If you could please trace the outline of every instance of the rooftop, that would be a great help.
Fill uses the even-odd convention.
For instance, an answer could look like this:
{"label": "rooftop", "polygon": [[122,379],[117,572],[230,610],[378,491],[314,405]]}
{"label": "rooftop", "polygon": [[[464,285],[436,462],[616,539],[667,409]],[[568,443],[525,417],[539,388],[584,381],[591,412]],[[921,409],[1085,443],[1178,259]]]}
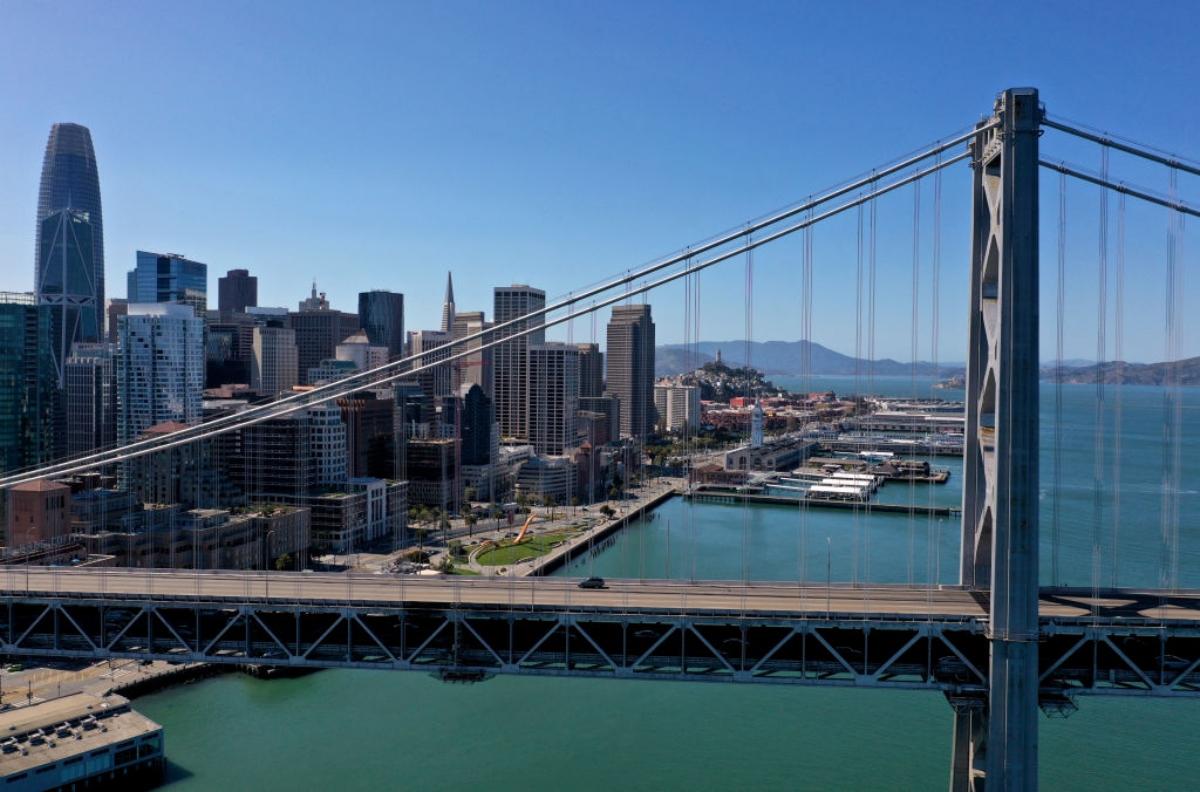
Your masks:
{"label": "rooftop", "polygon": [[0,778],[159,731],[163,728],[157,723],[130,709],[128,699],[115,695],[102,697],[87,693],[76,693],[29,706],[12,709],[0,714]]}
{"label": "rooftop", "polygon": [[37,479],[12,486],[11,490],[15,492],[55,492],[69,490],[68,486],[57,482],[44,479]]}

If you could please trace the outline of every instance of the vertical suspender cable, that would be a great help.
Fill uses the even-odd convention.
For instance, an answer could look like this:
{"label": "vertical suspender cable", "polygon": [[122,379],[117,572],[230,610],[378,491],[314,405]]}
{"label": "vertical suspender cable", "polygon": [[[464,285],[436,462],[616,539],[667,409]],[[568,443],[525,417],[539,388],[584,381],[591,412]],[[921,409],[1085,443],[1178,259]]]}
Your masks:
{"label": "vertical suspender cable", "polygon": [[[933,181],[933,200],[931,278],[930,359],[932,364],[934,381],[938,380],[940,320],[940,279],[942,178],[939,170]],[[934,514],[934,486],[931,478],[927,488],[928,519],[927,524],[927,582],[929,587],[930,611],[932,611],[932,590],[938,583],[940,560],[939,531],[936,530],[938,518]]]}
{"label": "vertical suspender cable", "polygon": [[[860,204],[857,210],[856,263],[856,281],[855,290],[856,302],[855,325],[855,354],[854,394],[856,401],[855,413],[859,413],[861,402],[861,373],[863,302],[864,232],[864,207]],[[859,569],[859,546],[862,524],[861,504],[856,500],[854,504],[851,573],[850,582],[857,585]]]}
{"label": "vertical suspender cable", "polygon": [[[1163,576],[1163,588],[1175,591],[1179,583],[1179,494],[1181,467],[1182,421],[1182,398],[1179,369],[1183,258],[1183,215],[1173,208],[1168,217],[1168,247],[1165,326],[1166,345],[1165,356],[1168,366],[1168,374],[1164,396],[1164,420],[1162,508],[1160,520],[1164,543]],[[1173,167],[1170,171],[1170,193],[1173,203],[1178,201],[1178,171]]]}
{"label": "vertical suspender cable", "polygon": [[[1121,465],[1122,449],[1123,389],[1118,387],[1114,389],[1113,445],[1112,464],[1112,519],[1110,588],[1117,589],[1120,579],[1119,569],[1121,509]],[[1118,200],[1117,239],[1115,264],[1114,313],[1114,346],[1113,359],[1123,370],[1125,366],[1123,348],[1124,318],[1124,279],[1126,240],[1126,195],[1120,192]]]}
{"label": "vertical suspender cable", "polygon": [[[912,246],[911,273],[912,277],[910,327],[910,381],[911,397],[914,401],[918,398],[916,380],[917,363],[919,355],[919,299],[920,251],[921,182],[916,180],[913,185]],[[913,474],[916,466],[916,444],[912,444],[909,453],[908,489],[907,552],[907,582],[910,587],[914,582],[915,544],[915,478]]]}
{"label": "vertical suspender cable", "polygon": [[1051,579],[1054,586],[1060,585],[1061,512],[1062,506],[1062,470],[1064,342],[1066,265],[1067,175],[1060,172],[1059,180],[1056,315],[1055,405],[1053,454],[1054,458],[1053,493],[1051,531]]}
{"label": "vertical suspender cable", "polygon": [[[867,304],[867,392],[874,396],[874,376],[876,313],[876,263],[877,241],[877,198],[872,197],[869,204],[868,275]],[[872,580],[871,573],[871,507],[869,501],[866,510],[866,532],[864,552],[864,577],[869,584]],[[876,181],[871,183],[871,192],[875,193]]]}
{"label": "vertical suspender cable", "polygon": [[[1091,542],[1091,584],[1094,603],[1098,598],[1102,556],[1101,540],[1103,520],[1105,455],[1104,431],[1105,419],[1105,364],[1107,353],[1106,329],[1107,317],[1108,191],[1101,187],[1098,229],[1096,364],[1095,392],[1095,406],[1093,440],[1093,478]],[[1102,146],[1101,176],[1107,181],[1109,166],[1109,149]]]}

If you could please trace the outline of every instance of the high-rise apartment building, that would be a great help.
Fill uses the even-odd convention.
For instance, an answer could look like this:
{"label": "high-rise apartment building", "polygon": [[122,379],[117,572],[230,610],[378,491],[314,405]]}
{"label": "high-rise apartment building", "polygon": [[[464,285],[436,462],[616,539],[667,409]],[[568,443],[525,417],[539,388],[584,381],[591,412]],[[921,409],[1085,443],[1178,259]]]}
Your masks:
{"label": "high-rise apartment building", "polygon": [[365,332],[370,344],[388,347],[389,357],[396,358],[403,356],[405,339],[404,322],[404,294],[383,290],[375,290],[358,293],[358,314],[359,328]]}
{"label": "high-rise apartment building", "polygon": [[115,345],[107,342],[92,343],[75,343],[64,367],[65,432],[65,450],[68,455],[79,455],[114,444],[117,438],[117,388],[115,372]]}
{"label": "high-rise apartment building", "polygon": [[654,393],[655,327],[651,317],[651,307],[647,304],[615,306],[607,330],[607,392],[617,397],[620,403],[621,436],[643,439],[652,432],[655,422]]}
{"label": "high-rise apartment building", "polygon": [[253,327],[253,333],[250,375],[250,386],[261,396],[275,396],[284,391],[289,390],[299,382],[298,355],[294,329],[276,326]]}
{"label": "high-rise apartment building", "polygon": [[94,242],[93,229],[85,213],[68,208],[50,213],[42,220],[40,228],[40,251],[36,292],[38,303],[47,306],[51,314],[52,351],[60,388],[64,383],[64,366],[73,344],[97,342],[103,333],[103,303],[97,303],[96,285],[92,268],[94,263]]}
{"label": "high-rise apartment building", "polygon": [[191,306],[171,303],[136,303],[128,305],[128,314],[119,320],[116,368],[118,395],[118,439],[122,442],[131,442],[152,426],[167,421],[191,424],[201,419],[201,400],[204,383],[204,321],[196,316]]}
{"label": "high-rise apartment building", "polygon": [[[618,439],[620,435],[620,402],[614,395],[601,396],[579,397],[579,411],[603,415],[607,423],[606,442]],[[593,445],[597,444],[593,440]]]}
{"label": "high-rise apartment building", "polygon": [[[456,362],[454,389],[455,393],[462,393],[474,385],[478,385],[490,400],[494,392],[494,348],[479,348],[492,339],[484,337],[456,345],[454,349],[455,354],[469,351],[470,354]],[[483,311],[455,312],[452,335],[454,339],[460,339],[481,333],[491,327],[491,323],[487,322]]]}
{"label": "high-rise apartment building", "polygon": [[286,502],[298,503],[327,489],[340,487],[347,482],[347,432],[339,408],[331,404],[322,404],[288,415],[270,419],[242,430],[239,482],[251,501]]}
{"label": "high-rise apartment building", "polygon": [[576,413],[578,409],[579,359],[578,349],[572,345],[557,343],[530,346],[528,353],[529,409],[529,439],[536,453],[544,455],[563,455],[576,445]]}
{"label": "high-rise apartment building", "polygon": [[671,385],[658,385],[654,386],[655,405],[658,427],[663,431],[679,431],[698,428],[700,420],[700,388],[692,385]]}
{"label": "high-rise apartment building", "polygon": [[[544,343],[544,330],[539,329],[525,336],[505,341],[493,347],[494,375],[494,397],[501,436],[510,438],[528,439],[528,351],[530,347]],[[525,285],[513,285],[494,288],[494,323],[498,325],[514,320],[545,307],[545,291]],[[534,318],[516,322],[511,326],[497,332],[496,338],[506,338],[527,329],[544,325],[544,314]]]}
{"label": "high-rise apartment building", "polygon": [[580,397],[597,397],[603,395],[603,386],[604,370],[603,357],[598,344],[590,343],[577,344],[580,368],[579,387]]}
{"label": "high-rise apartment building", "polygon": [[[105,305],[105,283],[103,217],[97,164],[90,132],[86,127],[71,123],[56,123],[51,128],[44,154],[36,218],[35,275],[36,294],[41,297],[44,283],[50,284],[62,276],[49,276],[43,270],[46,248],[43,238],[44,230],[70,232],[77,221],[85,221],[90,244],[78,244],[82,258],[68,269],[68,277],[61,280],[62,290],[47,292],[47,296],[57,293],[63,297],[65,307],[75,305],[79,312],[63,323],[68,328],[78,327],[80,336],[71,340],[97,341],[102,330],[100,314]],[[63,229],[57,222],[44,229],[44,221],[53,214],[70,209],[70,214],[62,219],[68,227]],[[66,355],[59,355],[57,365],[62,365]]]}
{"label": "high-rise apartment building", "polygon": [[178,254],[136,251],[136,267],[127,274],[127,298],[130,303],[178,303],[191,306],[197,316],[202,317],[207,309],[207,264],[190,260]]}
{"label": "high-rise apartment building", "polygon": [[247,269],[230,269],[226,275],[218,279],[218,310],[222,312],[239,313],[245,312],[247,307],[257,307],[257,277],[251,276]]}
{"label": "high-rise apartment building", "polygon": [[445,360],[452,354],[452,350],[446,346],[452,340],[450,334],[439,331],[427,330],[409,332],[409,349],[411,355],[417,356],[413,362],[413,367],[432,366],[416,373],[415,378],[419,384],[424,397],[438,404],[441,399],[452,394],[454,382],[452,363],[435,364]]}
{"label": "high-rise apartment building", "polygon": [[394,401],[390,398],[378,398],[373,392],[363,391],[336,401],[346,428],[348,471],[350,478],[362,477],[397,478],[397,459],[396,424],[394,414]]}
{"label": "high-rise apartment building", "polygon": [[56,432],[59,414],[59,393],[51,342],[51,316],[49,307],[37,305],[34,294],[0,293],[0,470],[13,470],[48,462],[57,451]]}

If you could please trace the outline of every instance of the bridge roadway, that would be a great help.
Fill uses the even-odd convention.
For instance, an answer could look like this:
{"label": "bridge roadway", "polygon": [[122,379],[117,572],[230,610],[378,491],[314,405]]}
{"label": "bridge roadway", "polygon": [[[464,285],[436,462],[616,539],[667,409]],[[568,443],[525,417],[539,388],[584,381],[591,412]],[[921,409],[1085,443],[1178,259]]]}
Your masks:
{"label": "bridge roadway", "polygon": [[[360,603],[511,608],[578,608],[609,610],[742,613],[866,617],[915,617],[938,620],[988,620],[987,595],[951,586],[931,588],[894,585],[860,586],[718,581],[608,580],[603,589],[580,589],[573,578],[439,577],[361,575],[349,573],[244,572],[211,570],[57,569],[44,567],[8,567],[0,576],[4,596],[20,597],[28,595],[113,598],[125,596],[138,600],[249,600],[293,606],[308,603]],[[1200,622],[1200,591],[1171,594],[1149,590],[1110,591],[1097,598],[1079,589],[1043,589],[1040,607],[1042,619],[1078,619],[1096,616],[1109,620]]]}

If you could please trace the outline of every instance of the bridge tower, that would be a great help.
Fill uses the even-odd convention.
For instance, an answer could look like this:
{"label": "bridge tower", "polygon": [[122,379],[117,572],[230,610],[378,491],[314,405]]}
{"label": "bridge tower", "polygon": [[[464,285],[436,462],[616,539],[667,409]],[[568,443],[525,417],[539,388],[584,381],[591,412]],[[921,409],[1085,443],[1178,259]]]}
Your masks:
{"label": "bridge tower", "polygon": [[965,588],[990,595],[990,687],[986,701],[956,701],[951,790],[1029,790],[1037,787],[1038,629],[1038,435],[1039,311],[1038,266],[1038,152],[1042,113],[1036,88],[1013,88],[997,97],[993,117],[981,123],[973,144],[973,225],[970,281],[963,519],[960,582]]}

